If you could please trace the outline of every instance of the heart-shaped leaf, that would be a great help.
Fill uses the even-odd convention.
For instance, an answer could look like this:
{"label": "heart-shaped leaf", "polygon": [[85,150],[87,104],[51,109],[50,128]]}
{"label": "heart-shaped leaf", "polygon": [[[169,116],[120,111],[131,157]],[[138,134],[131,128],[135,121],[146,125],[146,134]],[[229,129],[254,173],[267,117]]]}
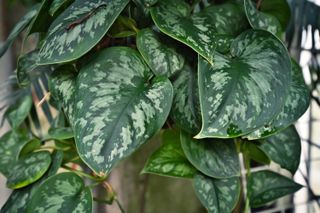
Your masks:
{"label": "heart-shaped leaf", "polygon": [[169,46],[160,40],[159,36],[155,32],[150,29],[143,29],[138,32],[136,40],[138,49],[141,54],[153,72],[157,75],[164,75],[168,77],[174,75],[177,71],[181,70],[184,64],[184,57],[180,54],[172,47]]}
{"label": "heart-shaped leaf", "polygon": [[216,6],[210,6],[198,13],[191,15],[191,9],[189,5],[182,0],[171,1],[169,0],[161,0],[150,10],[153,19],[158,28],[164,33],[180,41],[189,46],[205,58],[210,62],[213,63],[213,54],[217,51],[224,52],[228,50],[233,36],[235,36],[245,29],[247,25],[245,14],[242,11],[236,4],[229,4],[229,3]]}
{"label": "heart-shaped leaf", "polygon": [[250,133],[256,129],[268,124],[281,110],[287,97],[291,80],[291,63],[286,49],[280,41],[270,33],[260,30],[249,30],[244,32],[233,41],[231,48],[231,57],[224,56],[218,53],[214,55],[214,65],[209,63],[200,56],[198,70],[200,101],[202,116],[202,128],[196,138],[213,137],[227,138],[232,137],[236,137]]}
{"label": "heart-shaped leaf", "polygon": [[28,155],[21,158],[12,166],[7,177],[7,187],[15,189],[24,187],[36,181],[44,175],[44,174],[48,169],[51,163],[51,159],[50,152],[46,151],[39,151],[41,152],[36,152],[28,154]]}
{"label": "heart-shaped leaf", "polygon": [[191,135],[181,132],[181,142],[183,150],[189,161],[200,171],[206,175],[211,177],[218,178],[227,178],[236,176],[240,176],[240,167],[239,160],[235,145],[233,140],[210,139],[206,139],[198,140],[193,139]]}
{"label": "heart-shaped leaf", "polygon": [[175,122],[177,124],[185,131],[195,134],[200,131],[201,122],[200,117],[201,119],[199,98],[198,89],[197,74],[193,71],[189,65],[185,65],[181,71],[178,74],[176,78],[173,82],[174,93],[174,97],[171,112],[171,116]]}
{"label": "heart-shaped leaf", "polygon": [[239,178],[236,177],[223,179],[217,179],[211,178],[201,174],[199,174],[194,177],[193,183],[196,194],[199,199],[203,205],[208,211],[210,213],[230,213],[235,207],[239,199],[241,190],[241,184]]}
{"label": "heart-shaped leaf", "polygon": [[39,4],[37,4],[30,10],[29,11],[26,15],[22,17],[12,30],[9,35],[7,39],[0,47],[0,57],[4,55],[4,54],[7,50],[12,44],[13,42],[22,31],[29,25],[32,20],[36,15],[39,7]]}
{"label": "heart-shaped leaf", "polygon": [[62,162],[63,154],[61,151],[58,151],[53,154],[52,160],[53,158],[52,163],[50,167],[44,176],[42,176],[40,180],[28,186],[24,187],[20,189],[16,189],[13,191],[3,207],[1,208],[0,213],[25,213],[27,208],[27,205],[32,196],[35,191],[44,180],[49,177],[53,175],[57,172],[60,167]]}
{"label": "heart-shaped leaf", "polygon": [[29,140],[29,138],[26,133],[25,130],[21,130],[20,129],[16,130],[12,130],[3,135],[0,139],[0,172],[7,176],[9,172],[11,169],[11,165],[17,161],[18,159],[19,154],[25,145]]}
{"label": "heart-shaped leaf", "polygon": [[48,31],[48,35],[40,51],[39,55],[40,59],[39,64],[50,64],[68,62],[79,58],[89,51],[101,40],[115,20],[127,4],[128,4],[129,0],[93,0],[89,1],[83,0],[77,0],[67,8],[51,25]]}
{"label": "heart-shaped leaf", "polygon": [[142,172],[145,173],[153,173],[153,174],[169,176],[185,178],[192,178],[197,171],[190,163],[186,157],[182,149],[179,138],[179,133],[176,138],[173,138],[174,141],[166,142],[151,155],[148,160]]}
{"label": "heart-shaped leaf", "polygon": [[291,194],[299,190],[302,186],[296,183],[290,179],[274,172],[265,170],[264,171],[254,172],[250,175],[247,188],[250,201],[250,207],[258,207],[263,205],[269,202],[286,195]]}
{"label": "heart-shaped leaf", "polygon": [[258,147],[262,150],[269,156],[269,158],[273,161],[279,164],[283,168],[287,169],[289,171],[293,174],[297,171],[300,161],[301,147],[301,143],[299,135],[293,125],[292,126],[272,136],[268,137],[263,140],[261,145]]}
{"label": "heart-shaped leaf", "polygon": [[163,77],[156,77],[150,81],[152,73],[136,50],[124,47],[112,47],[100,52],[92,61],[82,68],[77,78],[75,101],[75,117],[76,121],[74,129],[77,146],[80,156],[97,174],[107,174],[118,161],[131,154],[157,132],[163,125],[169,113],[171,106],[173,94],[173,89],[169,80]]}
{"label": "heart-shaped leaf", "polygon": [[56,212],[75,212],[92,213],[92,196],[91,191],[89,187],[85,187],[83,180],[77,175],[73,173],[61,173],[51,177],[42,183],[39,188],[35,191],[28,205],[27,209],[27,213],[33,213]]}
{"label": "heart-shaped leaf", "polygon": [[274,34],[275,35],[280,35],[282,31],[280,22],[277,19],[277,18],[272,15],[259,11],[256,7],[252,0],[244,0],[245,11],[249,22],[253,29],[259,29],[266,30]]}
{"label": "heart-shaped leaf", "polygon": [[253,139],[257,139],[269,136],[273,134],[278,131],[283,129],[294,123],[299,117],[303,115],[309,106],[310,100],[309,90],[306,85],[304,81],[304,77],[303,77],[301,68],[296,62],[292,60],[292,80],[290,86],[289,92],[282,110],[269,124],[263,127],[256,130],[245,137],[251,140]]}
{"label": "heart-shaped leaf", "polygon": [[15,129],[19,127],[22,124],[29,114],[30,111],[33,104],[32,98],[31,95],[26,94],[25,96],[24,96],[20,99],[13,105],[11,105],[5,113],[5,117],[6,117],[11,127]]}

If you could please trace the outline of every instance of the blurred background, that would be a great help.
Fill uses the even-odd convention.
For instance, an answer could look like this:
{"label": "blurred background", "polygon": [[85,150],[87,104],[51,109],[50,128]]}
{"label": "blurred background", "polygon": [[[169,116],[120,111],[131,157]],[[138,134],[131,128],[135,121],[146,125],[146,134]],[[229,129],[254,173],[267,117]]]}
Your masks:
{"label": "blurred background", "polygon": [[[291,20],[284,36],[288,48],[292,56],[302,67],[305,80],[310,89],[311,101],[310,107],[296,124],[297,129],[301,137],[302,151],[299,169],[294,177],[295,181],[306,186],[295,194],[283,198],[263,209],[258,209],[254,212],[282,212],[315,213],[320,212],[320,0],[288,0],[291,11]],[[198,213],[204,211],[195,196],[190,182],[186,180],[181,180],[151,175],[139,175],[142,168],[147,158],[160,143],[156,141],[152,141],[131,157],[120,164],[110,176],[110,181],[117,192],[119,199],[126,209],[130,209],[134,212],[147,213],[165,212]],[[17,57],[22,51],[26,52],[34,46],[31,37],[22,49],[23,33],[6,54],[0,60],[0,121],[2,121],[3,109],[10,102],[10,98],[14,97],[14,73]],[[0,0],[0,43],[6,39],[15,24],[36,0]],[[56,111],[43,104],[41,108],[33,107],[38,114],[39,120],[45,130],[45,124],[56,115]],[[35,102],[41,100],[46,93],[46,89],[43,83],[47,80],[45,75],[32,87]],[[4,204],[11,191],[5,187],[5,179],[0,173],[0,207]],[[114,213],[119,212],[118,207],[112,205],[107,207],[103,205],[98,205],[95,212],[109,212]],[[9,126],[5,122],[0,129],[0,136],[8,130]],[[270,165],[278,169],[276,165]]]}

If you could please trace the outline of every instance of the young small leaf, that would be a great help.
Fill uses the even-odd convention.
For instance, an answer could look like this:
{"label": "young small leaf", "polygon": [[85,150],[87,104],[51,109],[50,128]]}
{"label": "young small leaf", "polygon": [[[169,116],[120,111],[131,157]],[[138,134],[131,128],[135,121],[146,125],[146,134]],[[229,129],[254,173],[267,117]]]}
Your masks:
{"label": "young small leaf", "polygon": [[44,174],[48,169],[51,163],[51,160],[50,153],[46,151],[39,151],[41,152],[37,152],[31,153],[26,156],[24,156],[15,163],[10,170],[8,175],[7,178],[7,187],[14,189],[21,188],[30,184],[36,181],[44,175]]}
{"label": "young small leaf", "polygon": [[181,132],[181,142],[183,150],[185,154],[191,163],[200,171],[206,175],[215,178],[227,178],[236,176],[240,176],[240,167],[239,160],[235,145],[233,140],[210,139],[206,139],[198,140],[192,138],[191,135]]}
{"label": "young small leaf", "polygon": [[289,171],[294,175],[298,168],[300,161],[301,147],[301,143],[299,135],[296,130],[294,126],[290,126],[290,127],[272,136],[266,138],[262,140],[262,144],[258,147],[262,150],[269,156],[269,158],[273,161],[279,164],[283,168],[287,169]]}
{"label": "young small leaf", "polygon": [[241,186],[240,179],[237,177],[222,179],[215,179],[201,174],[197,174],[194,178],[193,183],[196,194],[199,199],[203,205],[208,211],[210,213],[230,213],[235,207],[239,199],[241,190]]}
{"label": "young small leaf", "polygon": [[153,173],[155,174],[169,176],[185,178],[192,178],[195,174],[197,170],[190,163],[186,157],[182,149],[179,138],[175,138],[175,141],[165,143],[151,155],[146,164],[142,172],[145,173]]}
{"label": "young small leaf", "polygon": [[38,189],[34,193],[28,205],[27,209],[27,213],[34,213],[57,212],[75,212],[92,213],[92,194],[90,188],[85,187],[83,180],[77,175],[73,173],[61,173],[51,177],[42,183]]}
{"label": "young small leaf", "polygon": [[260,29],[268,31],[274,34],[279,36],[280,35],[282,31],[280,22],[277,19],[277,18],[270,14],[265,13],[257,10],[256,6],[255,5],[252,1],[253,0],[244,0],[245,10],[248,20],[253,29]]}
{"label": "young small leaf", "polygon": [[250,175],[248,182],[248,194],[250,201],[250,207],[258,207],[263,205],[276,199],[286,195],[291,194],[299,190],[302,186],[296,183],[290,179],[286,177],[271,171],[265,170],[264,171],[254,172]]}
{"label": "young small leaf", "polygon": [[168,77],[174,75],[177,71],[181,70],[184,64],[184,57],[180,54],[172,47],[168,46],[167,44],[160,40],[159,36],[153,30],[146,28],[138,32],[136,40],[138,49],[153,72],[157,75],[164,75]]}

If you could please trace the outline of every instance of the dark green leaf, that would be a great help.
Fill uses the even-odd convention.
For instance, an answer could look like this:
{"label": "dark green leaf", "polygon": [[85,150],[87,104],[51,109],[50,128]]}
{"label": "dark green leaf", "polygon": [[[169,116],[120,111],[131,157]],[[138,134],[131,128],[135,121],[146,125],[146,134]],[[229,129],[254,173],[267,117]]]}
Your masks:
{"label": "dark green leaf", "polygon": [[17,161],[18,159],[19,154],[22,149],[29,140],[27,133],[23,130],[11,130],[11,131],[3,135],[0,139],[0,172],[4,174],[4,175],[8,175],[8,173],[11,169],[11,165]]}
{"label": "dark green leaf", "polygon": [[241,190],[241,184],[239,178],[236,177],[223,179],[217,179],[211,178],[201,174],[199,174],[194,177],[193,185],[197,196],[203,205],[208,211],[210,213],[230,213],[235,207],[239,199]]}
{"label": "dark green leaf", "polygon": [[137,25],[134,19],[124,16],[120,15],[118,17],[113,24],[110,29],[109,29],[107,34],[111,37],[114,38],[123,38],[131,36],[136,35],[137,27]]}
{"label": "dark green leaf", "polygon": [[257,29],[266,30],[274,34],[275,35],[280,35],[282,31],[280,22],[277,19],[277,18],[272,15],[259,11],[258,10],[252,0],[244,0],[245,10],[248,20],[253,29]]}
{"label": "dark green leaf", "polygon": [[63,140],[70,139],[74,137],[74,135],[73,131],[71,127],[62,127],[60,128],[50,128],[48,132],[48,134],[45,138],[45,140],[51,140],[49,139],[59,140]]}
{"label": "dark green leaf", "polygon": [[39,55],[40,59],[39,64],[50,64],[68,62],[79,58],[89,51],[101,40],[115,20],[130,0],[93,0],[89,1],[83,0],[77,0],[67,8],[50,26],[48,35],[40,51]]}
{"label": "dark green leaf", "polygon": [[270,160],[268,156],[261,150],[259,149],[258,145],[255,144],[249,141],[245,141],[246,145],[245,145],[248,157],[253,160],[259,163],[264,164],[270,164]]}
{"label": "dark green leaf", "polygon": [[71,212],[92,213],[92,196],[90,188],[86,187],[85,186],[83,181],[80,177],[73,173],[61,173],[51,177],[42,183],[40,187],[36,190],[31,199],[28,205],[27,209],[27,213],[34,213],[57,212]]}
{"label": "dark green leaf", "polygon": [[143,29],[138,32],[136,40],[138,49],[145,60],[153,72],[157,75],[164,75],[168,77],[174,75],[177,71],[181,70],[184,64],[184,57],[180,54],[172,47],[168,46],[167,44],[160,40],[159,36],[155,32],[150,29]]}
{"label": "dark green leaf", "polygon": [[40,148],[41,144],[41,141],[38,139],[32,139],[28,141],[22,149],[19,154],[19,158],[21,158],[21,157],[30,153],[39,148]]}
{"label": "dark green leaf", "polygon": [[290,12],[290,7],[287,0],[265,0],[261,1],[260,9],[261,11],[272,15],[278,19],[281,25],[283,30],[285,30],[288,24],[290,19],[290,15],[291,11]]}
{"label": "dark green leaf", "polygon": [[52,18],[48,12],[51,4],[52,0],[43,0],[35,18],[33,20],[28,30],[28,35],[38,32],[47,32],[47,31],[52,20]]}
{"label": "dark green leaf", "polygon": [[52,163],[49,169],[43,177],[38,181],[31,185],[24,187],[20,189],[16,189],[13,191],[3,207],[1,208],[0,213],[25,213],[26,211],[27,205],[32,196],[32,195],[39,186],[44,180],[50,176],[54,175],[57,172],[61,165],[63,154],[63,153],[59,151],[54,153],[52,159],[53,157]]}
{"label": "dark green leaf", "polygon": [[39,5],[35,5],[25,16],[23,16],[20,20],[15,26],[10,33],[6,41],[0,47],[0,57],[4,55],[4,54],[7,50],[12,44],[13,42],[17,37],[30,23],[32,19],[36,16]]}
{"label": "dark green leaf", "polygon": [[189,161],[200,171],[206,175],[211,177],[218,178],[227,178],[236,176],[240,176],[240,167],[239,160],[235,145],[233,140],[210,139],[206,139],[198,140],[192,138],[191,135],[181,132],[181,142],[183,150]]}
{"label": "dark green leaf", "polygon": [[9,173],[7,176],[7,187],[15,189],[21,188],[30,184],[36,181],[44,175],[44,174],[48,169],[51,163],[51,159],[50,154],[48,151],[39,151],[41,152],[36,152],[28,154],[28,155],[21,158],[10,168]]}
{"label": "dark green leaf", "polygon": [[71,65],[64,65],[57,68],[50,77],[49,80],[49,90],[51,93],[52,97],[53,97],[58,100],[59,104],[60,103],[64,110],[64,112],[69,121],[72,127],[73,124],[74,126],[74,111],[73,113],[74,104],[75,81],[76,73],[74,67]]}
{"label": "dark green leaf", "polygon": [[251,173],[248,182],[248,194],[250,201],[250,207],[256,207],[261,206],[269,202],[286,195],[291,194],[299,190],[302,186],[296,183],[292,180],[288,178],[274,172],[265,170],[266,171],[262,171]]}
{"label": "dark green leaf", "polygon": [[299,135],[293,126],[292,126],[272,136],[268,137],[264,139],[262,145],[259,146],[261,150],[263,150],[269,157],[273,161],[279,164],[283,168],[287,169],[289,171],[294,174],[298,168],[300,161],[301,147],[301,143]]}
{"label": "dark green leaf", "polygon": [[6,117],[11,127],[14,129],[18,128],[24,121],[27,117],[28,116],[31,109],[33,103],[31,95],[26,95],[19,100],[13,105],[11,105],[5,113],[5,117]]}
{"label": "dark green leaf", "polygon": [[131,49],[126,47],[112,47],[101,51],[92,61],[82,68],[77,78],[75,101],[75,113],[76,123],[74,128],[76,144],[81,158],[98,174],[108,174],[114,165],[120,160],[131,154],[156,133],[163,125],[169,113],[171,106],[173,93],[173,89],[169,80],[163,77],[156,77],[150,81],[152,74],[137,51]]}
{"label": "dark green leaf", "polygon": [[181,0],[172,1],[168,0],[160,0],[155,6],[151,8],[151,14],[154,21],[159,29],[166,34],[184,43],[189,46],[205,58],[210,62],[213,63],[213,54],[217,51],[226,52],[229,48],[233,36],[235,36],[245,29],[247,24],[245,15],[236,4],[225,4],[217,6],[211,6],[198,13],[191,15],[191,9],[188,4]]}
{"label": "dark green leaf", "polygon": [[273,134],[278,131],[283,129],[294,123],[298,118],[304,114],[307,109],[309,105],[310,99],[309,90],[306,85],[304,81],[304,77],[303,77],[301,68],[296,62],[292,60],[292,80],[290,85],[289,94],[286,99],[285,104],[283,107],[281,112],[267,125],[251,133],[245,137],[251,140],[269,136]]}
{"label": "dark green leaf", "polygon": [[73,2],[73,0],[52,0],[52,2],[50,6],[49,12],[51,16],[54,16],[60,9],[65,7],[69,5],[69,4]]}
{"label": "dark green leaf", "polygon": [[185,178],[192,178],[197,171],[190,163],[186,157],[182,149],[179,138],[179,133],[176,138],[172,138],[170,142],[166,142],[151,155],[148,160],[142,172],[145,173],[153,173],[153,174],[169,176]]}
{"label": "dark green leaf", "polygon": [[247,134],[255,130],[268,124],[282,109],[288,94],[291,81],[291,63],[286,49],[280,41],[270,33],[260,30],[248,30],[243,33],[234,40],[231,47],[231,52],[232,58],[217,53],[214,56],[214,64],[212,65],[199,56],[199,80],[200,102],[202,117],[202,129],[196,138],[213,137],[227,138],[230,137],[236,137]]}
{"label": "dark green leaf", "polygon": [[196,134],[200,129],[201,123],[200,119],[201,119],[199,98],[198,89],[197,74],[192,70],[190,66],[185,65],[181,71],[178,74],[177,78],[173,81],[174,93],[173,106],[172,104],[171,116],[176,123],[184,130],[193,134]]}

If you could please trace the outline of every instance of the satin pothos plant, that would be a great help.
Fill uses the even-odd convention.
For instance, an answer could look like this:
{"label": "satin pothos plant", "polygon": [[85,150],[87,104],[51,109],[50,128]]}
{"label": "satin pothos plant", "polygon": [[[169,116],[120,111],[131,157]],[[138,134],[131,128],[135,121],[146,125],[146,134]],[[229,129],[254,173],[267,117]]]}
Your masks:
{"label": "satin pothos plant", "polygon": [[[7,187],[14,190],[0,212],[91,212],[93,200],[92,188],[103,187],[108,194],[102,202],[110,203],[117,198],[107,180],[113,168],[123,159],[129,156],[156,135],[162,139],[162,146],[149,157],[142,172],[193,180],[194,192],[208,212],[228,213],[237,206],[244,211],[261,206],[300,189],[301,185],[265,166],[254,172],[250,170],[253,165],[268,165],[272,161],[293,176],[298,168],[301,149],[299,135],[292,124],[307,110],[309,103],[309,91],[305,84],[300,67],[289,55],[282,38],[290,17],[289,8],[285,0],[233,0],[228,1],[172,0],[44,0],[29,11],[14,28],[0,50],[1,56],[23,30],[27,44],[29,36],[37,36],[37,46],[33,51],[21,54],[18,60],[16,75],[19,86],[29,92],[11,104],[4,114],[13,128],[0,139],[0,170],[7,178]],[[31,96],[35,83],[44,73],[50,81],[42,81],[50,96],[50,104],[59,111],[59,115],[52,120],[48,133],[40,136],[32,125],[33,103]],[[244,161],[244,169],[240,169]]]}

